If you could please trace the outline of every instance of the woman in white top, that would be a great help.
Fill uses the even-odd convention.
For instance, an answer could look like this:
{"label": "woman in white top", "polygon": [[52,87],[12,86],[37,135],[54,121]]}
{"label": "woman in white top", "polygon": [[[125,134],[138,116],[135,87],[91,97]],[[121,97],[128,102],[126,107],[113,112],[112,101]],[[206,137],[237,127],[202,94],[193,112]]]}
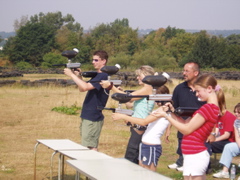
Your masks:
{"label": "woman in white top", "polygon": [[[160,157],[162,153],[161,138],[169,124],[169,121],[167,120],[163,117],[153,121],[151,117],[153,116],[148,116],[144,119],[133,117],[128,116],[124,114],[117,113],[113,113],[112,117],[115,121],[116,120],[122,119],[133,124],[138,124],[142,126],[144,126],[148,125],[146,130],[143,135],[142,138],[139,150],[139,165],[143,166],[144,167],[153,171],[156,171],[156,168],[158,163],[159,157]],[[162,86],[157,89],[157,94],[169,94],[169,90],[166,86]],[[157,105],[160,106],[162,105],[161,102],[157,102]]]}
{"label": "woman in white top", "polygon": [[[124,158],[125,157],[128,160],[136,164],[139,164],[138,158],[139,154],[139,144],[141,143],[141,139],[146,127],[142,126],[141,125],[136,123],[134,127],[130,127],[130,130],[131,134],[128,143]],[[152,94],[153,88],[151,85],[143,83],[142,81],[144,77],[150,75],[154,75],[155,71],[152,67],[147,65],[143,65],[135,71],[139,85],[141,86],[141,88],[131,93],[131,95],[148,95]],[[147,117],[152,110],[154,106],[154,101],[150,101],[145,98],[132,98],[130,102],[134,103],[133,104],[133,113],[132,117],[135,117],[143,119]],[[103,88],[105,88],[109,89],[115,93],[125,93],[116,87],[111,85],[110,81],[103,81],[99,84],[101,84]],[[132,103],[127,103],[130,104]]]}

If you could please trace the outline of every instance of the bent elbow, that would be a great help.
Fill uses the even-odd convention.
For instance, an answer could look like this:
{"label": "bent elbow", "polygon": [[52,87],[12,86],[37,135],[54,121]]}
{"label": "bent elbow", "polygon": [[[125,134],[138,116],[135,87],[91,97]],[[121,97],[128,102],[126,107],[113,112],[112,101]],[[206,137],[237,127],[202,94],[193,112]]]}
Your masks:
{"label": "bent elbow", "polygon": [[85,92],[87,90],[84,89],[79,87],[79,91],[81,92]]}
{"label": "bent elbow", "polygon": [[187,130],[182,131],[181,133],[184,135],[188,135],[192,133],[192,131],[185,129]]}

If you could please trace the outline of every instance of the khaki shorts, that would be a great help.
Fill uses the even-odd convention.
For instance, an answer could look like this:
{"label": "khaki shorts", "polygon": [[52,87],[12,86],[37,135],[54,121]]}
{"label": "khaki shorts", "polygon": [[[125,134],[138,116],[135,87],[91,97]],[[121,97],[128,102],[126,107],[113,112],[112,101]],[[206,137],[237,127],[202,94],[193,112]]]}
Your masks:
{"label": "khaki shorts", "polygon": [[80,127],[81,144],[86,147],[97,148],[98,146],[100,135],[102,129],[103,123],[103,121],[92,121],[84,119],[83,118]]}

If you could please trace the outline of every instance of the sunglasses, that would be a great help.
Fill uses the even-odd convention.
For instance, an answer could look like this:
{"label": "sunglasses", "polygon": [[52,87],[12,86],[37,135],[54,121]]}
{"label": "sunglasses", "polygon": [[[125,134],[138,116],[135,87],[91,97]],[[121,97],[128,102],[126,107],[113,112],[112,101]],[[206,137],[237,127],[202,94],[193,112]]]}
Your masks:
{"label": "sunglasses", "polygon": [[92,61],[96,62],[100,61],[97,59],[92,59]]}

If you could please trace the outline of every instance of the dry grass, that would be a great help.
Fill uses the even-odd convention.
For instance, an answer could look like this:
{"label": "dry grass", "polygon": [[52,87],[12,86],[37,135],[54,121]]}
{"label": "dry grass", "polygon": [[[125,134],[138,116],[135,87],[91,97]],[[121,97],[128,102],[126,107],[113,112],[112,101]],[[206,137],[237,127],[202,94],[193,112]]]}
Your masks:
{"label": "dry grass", "polygon": [[[77,103],[77,107],[81,105],[86,93],[80,93],[75,86],[65,87],[56,87],[52,86],[42,87],[23,87],[22,86],[8,86],[0,87],[0,104],[1,108],[0,115],[0,153],[1,151],[0,162],[1,167],[0,174],[0,178],[5,180],[12,179],[24,180],[33,179],[34,159],[34,148],[37,139],[69,139],[80,144],[79,128],[80,120],[79,116],[67,115],[51,111],[52,108],[64,105],[69,106]],[[129,135],[129,128],[123,125],[121,121],[114,123],[111,119],[111,111],[104,111],[105,117],[105,122],[101,136],[99,148],[100,151],[114,157],[123,157],[124,155]],[[163,154],[160,159],[157,172],[169,176],[175,179],[181,179],[181,173],[176,171],[167,169],[167,165],[174,162],[178,156],[175,154],[177,144],[176,137],[176,131],[174,127],[170,138],[171,142],[167,144],[163,141]],[[50,159],[52,151],[39,144],[37,154],[37,179],[49,179],[50,171]],[[224,89],[226,93],[228,110],[232,111],[236,103],[240,102],[240,81],[221,81],[218,82]],[[28,75],[23,77],[32,81],[41,78],[49,78],[49,75]],[[74,179],[74,170],[66,165],[65,170],[67,175],[65,179]],[[57,175],[57,155],[54,159],[54,170],[53,174],[55,180]],[[181,81],[174,79],[173,84],[169,85],[171,92],[176,85]],[[116,102],[110,99],[106,107],[112,107],[116,106]],[[55,77],[51,76],[51,78],[64,78],[66,76],[58,75]],[[208,179],[212,179],[210,174]],[[15,78],[19,80],[22,78]]]}

